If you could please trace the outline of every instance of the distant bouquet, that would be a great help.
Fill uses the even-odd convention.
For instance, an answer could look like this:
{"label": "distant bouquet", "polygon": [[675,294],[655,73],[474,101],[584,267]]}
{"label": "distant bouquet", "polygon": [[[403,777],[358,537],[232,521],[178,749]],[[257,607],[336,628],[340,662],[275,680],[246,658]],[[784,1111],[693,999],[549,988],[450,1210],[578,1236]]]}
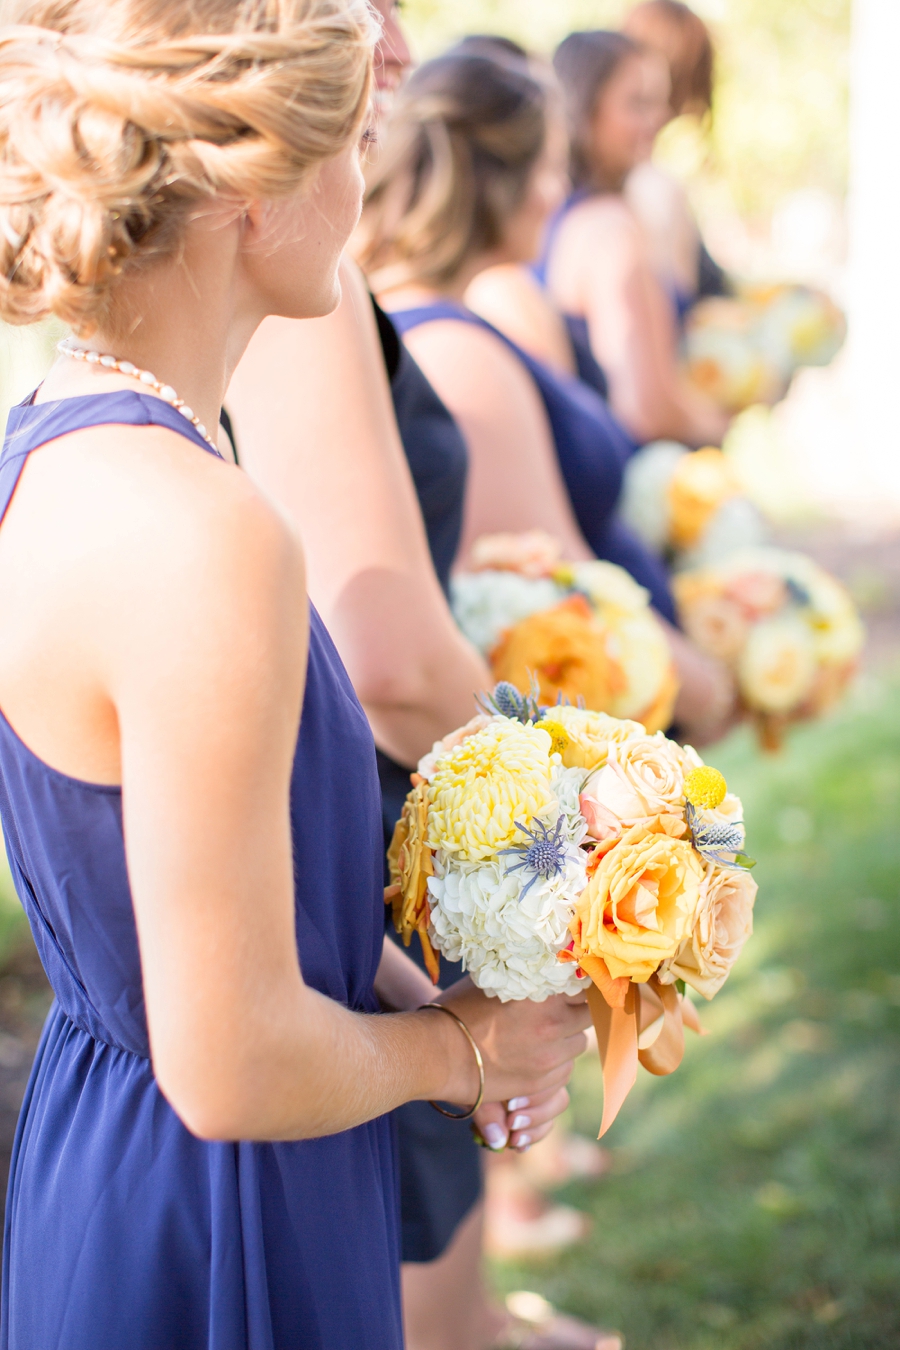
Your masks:
{"label": "distant bouquet", "polygon": [[790,722],[820,716],[837,702],[856,670],[865,634],[857,611],[846,589],[807,556],[771,547],[740,550],[716,566],[680,573],[673,583],[683,629],[701,648],[726,662],[734,671],[742,701],[756,722],[762,745],[771,749],[779,748]]}
{"label": "distant bouquet", "polygon": [[675,442],[658,441],[641,448],[627,464],[620,510],[622,517],[647,545],[662,555],[673,567],[695,567],[712,563],[737,549],[762,543],[766,530],[756,507],[749,501],[729,460],[721,450],[709,447],[692,452]]}
{"label": "distant bouquet", "polygon": [[847,328],[843,314],[824,292],[804,285],[782,284],[743,288],[737,297],[713,297],[696,304],[689,317],[685,337],[685,353],[689,380],[726,410],[736,412],[755,403],[773,404],[783,397],[796,371],[803,366],[826,366],[842,346]]}
{"label": "distant bouquet", "polygon": [[[473,721],[444,739],[421,761],[388,854],[392,881],[384,895],[406,944],[417,931],[436,981],[436,951],[461,962],[477,986],[504,1001],[587,991],[604,1067],[605,1100],[601,1134],[610,1126],[634,1081],[639,1061],[655,1074],[672,1073],[683,1055],[683,1023],[700,1030],[693,1005],[683,997],[686,984],[709,1000],[721,987],[751,932],[756,886],[748,872],[742,807],[719,772],[660,733],[651,736],[637,723],[566,705],[549,708],[502,682]],[[652,1045],[638,1036],[652,1022],[661,1023]]]}
{"label": "distant bouquet", "polygon": [[562,700],[641,722],[649,732],[668,727],[679,687],[666,634],[650,609],[648,593],[619,566],[603,561],[564,563],[557,542],[539,530],[525,534],[485,536],[472,549],[470,571],[456,576],[452,583],[452,610],[462,630],[487,658],[495,678],[526,690],[536,678],[539,701],[548,704]]}

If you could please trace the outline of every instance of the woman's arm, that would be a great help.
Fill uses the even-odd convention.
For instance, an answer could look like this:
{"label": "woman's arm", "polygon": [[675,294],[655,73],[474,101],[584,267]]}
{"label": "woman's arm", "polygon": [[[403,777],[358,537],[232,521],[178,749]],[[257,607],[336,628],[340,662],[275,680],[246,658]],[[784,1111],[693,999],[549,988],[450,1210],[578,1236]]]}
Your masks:
{"label": "woman's arm", "polygon": [[344,296],[337,312],[325,319],[299,321],[270,318],[259,328],[235,374],[227,396],[244,467],[293,522],[303,537],[308,563],[310,592],[338,647],[381,748],[402,763],[414,765],[436,740],[472,717],[474,694],[491,686],[487,668],[456,627],[434,573],[417,500],[396,424],[371,302],[356,266],[345,260],[340,271]]}
{"label": "woman's arm", "polygon": [[592,556],[575,519],[559,469],[546,410],[530,376],[499,337],[470,323],[439,320],[418,327],[406,335],[406,344],[463,430],[469,448],[470,466],[461,557],[464,561],[473,542],[483,534],[543,528],[562,543],[564,556],[576,561]]}
{"label": "woman's arm", "polygon": [[609,377],[612,408],[639,441],[668,437],[690,444],[719,443],[728,425],[724,413],[684,388],[677,366],[677,346],[671,307],[650,268],[640,229],[625,204],[615,197],[589,200],[573,210],[561,228],[554,247],[549,276],[551,290],[562,309],[586,315],[596,356]]}
{"label": "woman's arm", "polygon": [[[289,787],[303,692],[307,632],[303,561],[293,537],[245,479],[213,465],[203,493],[181,492],[176,510],[164,497],[147,501],[147,524],[133,528],[126,548],[116,547],[114,585],[94,597],[99,615],[90,634],[109,666],[109,692],[120,731],[125,840],[138,931],[153,1064],[160,1086],[190,1129],[207,1138],[291,1139],[338,1132],[416,1098],[436,1097],[466,1103],[475,1096],[477,1081],[469,1046],[449,1019],[426,1013],[376,1017],[352,1013],[304,984],[296,950]],[[551,1005],[500,1005],[468,987],[451,998],[485,1054],[489,1095],[496,1100],[557,1087],[568,1077],[571,1055],[582,1048],[586,1009],[558,999]]]}

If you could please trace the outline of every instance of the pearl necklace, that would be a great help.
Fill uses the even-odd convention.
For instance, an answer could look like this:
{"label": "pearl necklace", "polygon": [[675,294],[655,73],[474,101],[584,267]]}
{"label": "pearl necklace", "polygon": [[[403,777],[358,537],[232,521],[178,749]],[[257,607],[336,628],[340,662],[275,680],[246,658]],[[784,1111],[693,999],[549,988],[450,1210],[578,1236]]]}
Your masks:
{"label": "pearl necklace", "polygon": [[157,395],[185,417],[216,453],[220,453],[218,447],[191,408],[180,398],[173,387],[158,380],[152,372],[140,369],[131,362],[120,360],[114,356],[74,346],[70,338],[66,338],[59,343],[57,348],[60,353],[76,360],[99,366],[137,380],[153,390]]}

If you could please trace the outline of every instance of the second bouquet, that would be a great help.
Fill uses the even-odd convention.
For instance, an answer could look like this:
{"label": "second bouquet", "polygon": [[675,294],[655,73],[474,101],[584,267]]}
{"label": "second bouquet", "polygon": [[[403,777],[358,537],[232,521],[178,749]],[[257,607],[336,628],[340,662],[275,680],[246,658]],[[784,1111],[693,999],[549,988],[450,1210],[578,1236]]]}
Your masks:
{"label": "second bouquet", "polygon": [[420,763],[389,853],[392,883],[384,895],[406,943],[418,932],[434,979],[438,978],[435,951],[462,963],[477,986],[505,1001],[587,991],[603,1063],[605,1095],[601,1135],[610,1126],[635,1079],[638,1062],[659,1075],[676,1069],[683,1051],[683,1023],[700,1030],[692,1004],[683,998],[686,984],[708,999],[722,986],[751,931],[756,886],[748,871],[742,808],[718,771],[703,764],[697,753],[631,721],[567,705],[543,707],[536,695],[501,682],[473,721],[444,739]]}

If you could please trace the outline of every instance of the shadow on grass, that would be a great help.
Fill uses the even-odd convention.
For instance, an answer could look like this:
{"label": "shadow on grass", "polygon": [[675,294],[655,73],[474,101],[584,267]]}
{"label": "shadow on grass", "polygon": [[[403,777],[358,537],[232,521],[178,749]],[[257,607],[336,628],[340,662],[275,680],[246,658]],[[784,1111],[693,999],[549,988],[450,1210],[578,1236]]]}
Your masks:
{"label": "shadow on grass", "polygon": [[[881,678],[866,677],[840,718],[795,731],[781,756],[762,758],[744,730],[709,755],[745,802],[749,841],[760,886],[755,935],[726,989],[700,1015],[712,1034],[689,1044],[683,1067],[669,1079],[642,1078],[606,1140],[614,1156],[613,1172],[598,1182],[566,1188],[560,1197],[592,1213],[591,1240],[548,1263],[496,1266],[496,1278],[504,1290],[527,1285],[589,1320],[623,1329],[630,1350],[879,1350],[900,1345],[900,694],[900,671]],[[587,1135],[598,1127],[602,1097],[597,1059],[587,1056],[578,1066],[573,1105],[574,1125]]]}

